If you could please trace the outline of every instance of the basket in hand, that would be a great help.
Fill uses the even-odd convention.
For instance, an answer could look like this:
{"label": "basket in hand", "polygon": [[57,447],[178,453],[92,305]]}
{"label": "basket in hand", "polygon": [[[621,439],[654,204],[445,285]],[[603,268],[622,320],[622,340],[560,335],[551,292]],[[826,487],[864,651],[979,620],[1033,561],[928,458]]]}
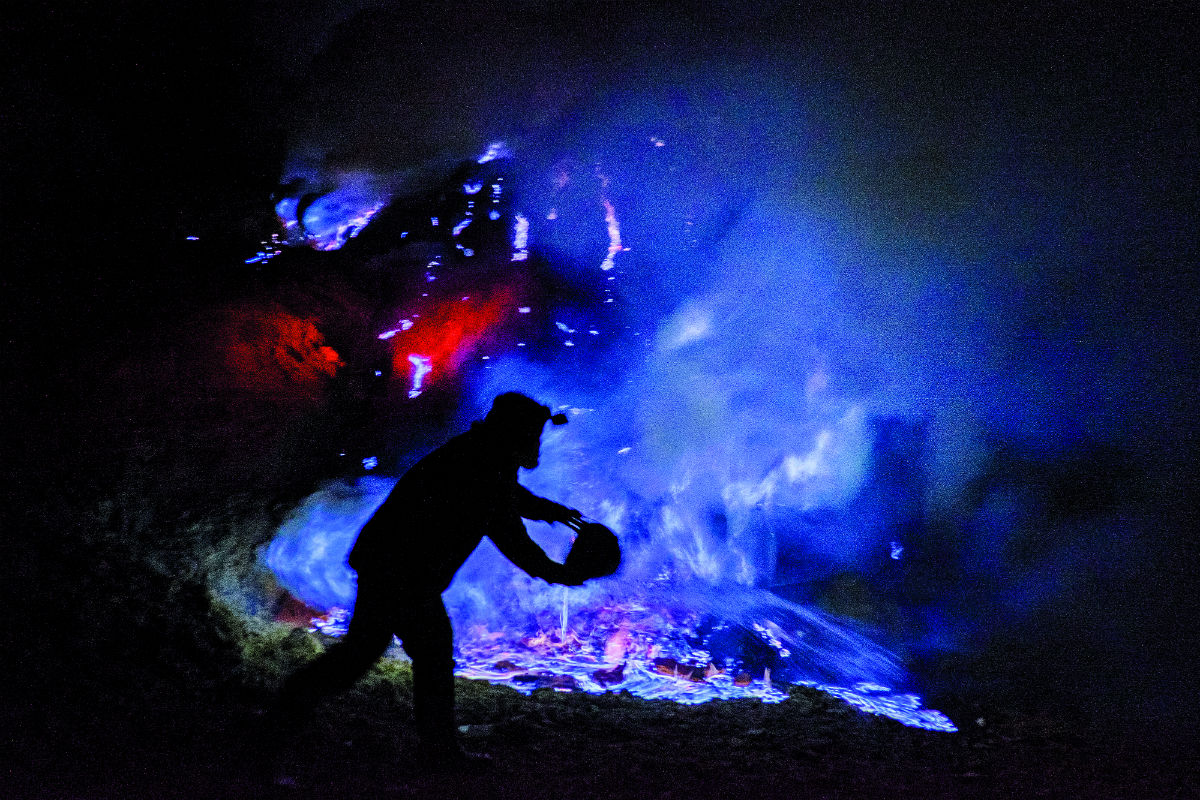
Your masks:
{"label": "basket in hand", "polygon": [[564,562],[570,574],[581,583],[585,580],[608,576],[616,572],[621,562],[621,551],[617,536],[609,529],[600,523],[582,521],[570,526],[577,530],[578,534]]}

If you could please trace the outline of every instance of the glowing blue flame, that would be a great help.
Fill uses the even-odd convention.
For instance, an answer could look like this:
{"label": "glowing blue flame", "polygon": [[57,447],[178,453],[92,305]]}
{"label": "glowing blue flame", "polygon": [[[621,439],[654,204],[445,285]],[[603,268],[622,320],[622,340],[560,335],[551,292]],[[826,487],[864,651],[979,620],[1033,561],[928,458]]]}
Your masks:
{"label": "glowing blue flame", "polygon": [[291,243],[303,243],[317,250],[335,250],[341,248],[348,239],[355,237],[390,200],[391,196],[385,181],[375,175],[363,172],[352,172],[337,175],[335,188],[321,193],[301,211],[301,198],[290,196],[282,199],[275,205],[275,212]]}
{"label": "glowing blue flame", "polygon": [[[625,534],[626,567],[614,577],[571,590],[550,586],[518,572],[487,541],[469,558],[444,596],[455,624],[458,674],[502,683],[527,692],[541,685],[596,693],[623,690],[648,699],[664,698],[687,704],[748,696],[775,703],[787,697],[775,683],[813,685],[865,711],[933,730],[954,731],[954,725],[940,713],[923,707],[917,695],[889,688],[905,681],[903,669],[893,655],[828,615],[785,601],[759,588],[709,582],[713,575],[661,536],[638,540]],[[267,553],[267,561],[285,586],[313,607],[335,609],[328,619],[314,621],[327,634],[344,634],[348,614],[337,609],[352,608],[354,580],[344,561],[358,529],[383,500],[395,481],[363,478],[354,483],[329,485],[305,501],[285,524]],[[533,533],[552,556],[562,558],[570,538],[560,529],[534,524]]]}
{"label": "glowing blue flame", "polygon": [[305,499],[287,518],[266,550],[264,560],[282,585],[295,596],[314,608],[352,607],[356,591],[355,576],[346,563],[346,558],[360,530],[394,486],[395,479],[364,477],[353,483],[332,483]]}
{"label": "glowing blue flame", "polygon": [[488,146],[487,150],[477,159],[477,163],[481,165],[497,159],[511,157],[511,152],[504,142],[494,142]]}

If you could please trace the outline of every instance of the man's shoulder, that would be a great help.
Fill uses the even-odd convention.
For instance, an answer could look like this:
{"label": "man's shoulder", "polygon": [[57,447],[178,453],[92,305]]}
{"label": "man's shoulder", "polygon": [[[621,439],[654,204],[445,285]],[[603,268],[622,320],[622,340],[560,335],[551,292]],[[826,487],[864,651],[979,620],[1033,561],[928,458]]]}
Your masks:
{"label": "man's shoulder", "polygon": [[426,470],[448,466],[455,466],[460,462],[469,465],[478,463],[485,448],[476,432],[468,430],[453,437],[427,454],[416,463],[410,472]]}
{"label": "man's shoulder", "polygon": [[477,432],[472,430],[457,435],[423,457],[402,476],[394,493],[402,495],[414,492],[423,496],[439,493],[442,489],[454,486],[469,488],[489,483],[495,483],[499,475],[487,444]]}

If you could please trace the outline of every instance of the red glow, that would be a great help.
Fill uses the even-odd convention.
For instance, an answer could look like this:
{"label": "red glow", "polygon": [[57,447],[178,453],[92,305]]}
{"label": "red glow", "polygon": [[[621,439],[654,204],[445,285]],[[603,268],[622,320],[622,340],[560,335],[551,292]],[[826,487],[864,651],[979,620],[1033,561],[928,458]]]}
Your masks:
{"label": "red glow", "polygon": [[489,289],[442,299],[415,318],[413,327],[392,338],[393,376],[407,382],[412,370],[409,355],[420,355],[430,360],[432,370],[423,378],[425,387],[451,376],[489,340],[498,324],[515,313],[519,298],[517,289],[510,285],[500,285]]}
{"label": "red glow", "polygon": [[266,393],[280,400],[314,401],[320,397],[327,381],[344,364],[336,350],[326,345],[315,319],[300,317],[277,306],[265,308],[243,305],[226,309],[218,328],[221,346],[226,366],[222,382],[231,383],[242,392],[253,395]]}
{"label": "red glow", "polygon": [[275,612],[274,618],[276,622],[298,627],[310,625],[312,619],[322,614],[289,594],[286,594]]}

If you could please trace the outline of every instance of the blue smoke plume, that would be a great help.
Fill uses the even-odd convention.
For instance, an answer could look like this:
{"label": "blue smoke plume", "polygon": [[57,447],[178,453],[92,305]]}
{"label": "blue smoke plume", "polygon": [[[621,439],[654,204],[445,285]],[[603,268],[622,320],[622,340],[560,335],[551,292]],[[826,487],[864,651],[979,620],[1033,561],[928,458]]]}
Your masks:
{"label": "blue smoke plume", "polygon": [[[316,147],[310,182],[332,181],[344,166],[329,143],[380,129],[363,116],[383,115],[405,132],[381,144],[358,140],[356,156],[391,194],[425,184],[402,176],[438,170],[445,160],[475,160],[496,136],[510,142],[515,207],[528,222],[528,250],[573,290],[544,300],[556,326],[520,352],[494,352],[464,373],[468,390],[458,427],[481,415],[497,392],[517,388],[570,412],[572,424],[548,437],[542,467],[523,478],[533,490],[570,504],[617,530],[632,555],[623,578],[651,586],[664,573],[694,598],[743,598],[748,590],[855,614],[873,638],[906,655],[976,651],[1001,632],[1122,616],[1118,593],[1166,551],[1155,503],[1176,491],[1147,480],[1184,462],[1172,436],[1184,419],[1178,375],[1189,360],[1177,344],[1155,332],[1156,301],[1130,266],[1148,249],[1136,209],[1157,209],[1149,189],[1111,171],[1094,143],[1074,140],[1076,108],[1041,108],[1039,99],[999,96],[971,103],[974,72],[949,88],[919,71],[873,74],[866,67],[837,69],[840,54],[807,38],[808,58],[770,47],[698,47],[680,25],[643,26],[623,51],[565,47],[555,83],[528,79],[501,86],[480,78],[436,120],[369,87],[396,77],[386,66],[357,88],[342,74],[320,91],[383,99],[376,109],[309,120],[304,145]],[[466,619],[516,612],[492,605],[490,575],[504,568],[486,548],[464,568],[448,598]],[[519,24],[504,33],[523,77],[544,74]],[[344,596],[345,583],[326,579],[304,599],[323,607]],[[556,597],[532,591],[520,613],[549,613]],[[455,85],[471,72],[448,48]],[[562,532],[541,530],[549,550],[566,547]],[[359,508],[337,523],[340,550]],[[341,503],[334,488],[314,508]],[[293,592],[307,591],[273,563]],[[1129,645],[1129,625],[1108,633]]]}

